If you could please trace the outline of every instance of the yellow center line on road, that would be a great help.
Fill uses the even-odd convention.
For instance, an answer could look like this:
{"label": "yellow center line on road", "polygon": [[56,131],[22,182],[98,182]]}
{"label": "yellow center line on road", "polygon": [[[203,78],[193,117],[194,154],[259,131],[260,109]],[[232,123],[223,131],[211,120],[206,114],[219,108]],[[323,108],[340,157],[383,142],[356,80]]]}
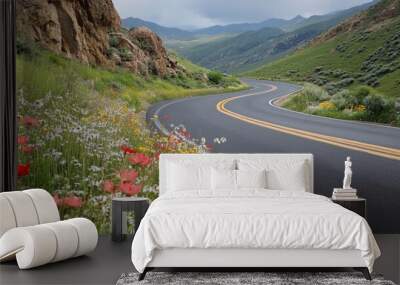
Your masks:
{"label": "yellow center line on road", "polygon": [[383,157],[396,160],[400,160],[400,149],[391,148],[362,142],[353,140],[335,137],[288,127],[266,121],[253,118],[231,111],[226,108],[226,104],[235,100],[246,97],[264,94],[277,90],[277,87],[271,84],[264,84],[270,87],[270,90],[242,95],[237,96],[225,99],[217,103],[216,107],[218,111],[226,115],[248,123],[283,133],[307,139],[341,147],[371,154],[377,156]]}

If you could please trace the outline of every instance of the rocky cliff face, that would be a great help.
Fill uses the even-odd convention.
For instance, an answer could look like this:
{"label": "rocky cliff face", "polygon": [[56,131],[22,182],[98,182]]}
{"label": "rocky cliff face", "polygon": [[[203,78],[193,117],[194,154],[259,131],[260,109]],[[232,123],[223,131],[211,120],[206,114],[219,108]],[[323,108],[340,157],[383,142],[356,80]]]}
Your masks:
{"label": "rocky cliff face", "polygon": [[113,5],[112,0],[17,0],[17,35],[26,39],[37,42],[45,48],[71,58],[75,58],[86,63],[111,67],[118,65],[128,68],[134,72],[146,76],[152,74],[160,76],[173,76],[180,72],[184,72],[174,61],[169,58],[161,40],[157,35],[147,28],[135,28],[126,33],[121,31],[120,18]]}
{"label": "rocky cliff face", "polygon": [[108,33],[113,30],[120,30],[120,20],[119,16],[115,10],[111,0],[17,0],[17,31],[18,35],[24,35],[25,38],[38,42],[44,47],[53,51],[64,54],[69,57],[73,57],[87,63],[107,65],[111,63],[106,54],[106,50],[108,46]]}

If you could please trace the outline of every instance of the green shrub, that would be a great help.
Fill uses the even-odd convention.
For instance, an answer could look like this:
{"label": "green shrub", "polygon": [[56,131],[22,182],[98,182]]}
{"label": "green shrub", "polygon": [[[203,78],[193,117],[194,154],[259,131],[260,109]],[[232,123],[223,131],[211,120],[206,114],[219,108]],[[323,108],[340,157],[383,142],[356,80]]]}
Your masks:
{"label": "green shrub", "polygon": [[237,86],[241,84],[240,80],[233,76],[227,75],[229,76],[224,76],[222,79],[221,85],[224,87],[235,86]]}
{"label": "green shrub", "polygon": [[314,68],[314,72],[318,73],[319,72],[323,70],[323,66],[318,66]]}
{"label": "green shrub", "polygon": [[299,94],[292,97],[283,104],[283,107],[293,110],[301,112],[303,112],[307,109],[308,105],[308,103],[305,98],[302,94]]}
{"label": "green shrub", "polygon": [[351,109],[354,104],[353,96],[351,94],[348,90],[343,90],[337,93],[332,96],[331,101],[335,105],[338,110]]}
{"label": "green shrub", "polygon": [[119,55],[122,61],[128,61],[132,60],[133,56],[132,53],[127,49],[123,48],[119,50]]}
{"label": "green shrub", "polygon": [[370,90],[368,87],[362,86],[360,87],[359,87],[352,93],[354,97],[355,100],[354,104],[357,105],[363,104],[364,99],[369,95],[371,91]]}
{"label": "green shrub", "polygon": [[337,83],[338,86],[341,87],[346,87],[352,84],[353,82],[354,84],[354,78],[349,77],[349,78],[347,77],[345,78],[344,78],[338,82]]}
{"label": "green shrub", "polygon": [[113,35],[112,34],[109,38],[109,45],[110,47],[114,47],[114,48],[118,47],[119,41],[118,37]]}
{"label": "green shrub", "polygon": [[36,44],[34,42],[19,38],[17,38],[16,41],[16,53],[19,55],[23,55],[27,57],[32,58],[38,55],[38,48]]}
{"label": "green shrub", "polygon": [[222,82],[224,76],[221,72],[215,71],[210,71],[207,76],[208,76],[208,79],[213,83],[218,85],[219,84]]}
{"label": "green shrub", "polygon": [[330,97],[329,95],[324,89],[314,85],[310,84],[306,84],[302,93],[303,93],[303,96],[307,99],[305,100],[311,103],[312,102],[317,102],[326,101],[330,99]]}
{"label": "green shrub", "polygon": [[324,86],[325,90],[329,93],[327,94],[331,94],[331,95],[336,93],[340,91],[340,89],[336,84],[335,82],[330,82],[325,85]]}
{"label": "green shrub", "polygon": [[109,58],[114,54],[119,54],[119,50],[118,49],[114,47],[111,47],[106,49],[106,54]]}
{"label": "green shrub", "polygon": [[350,92],[349,90],[343,90],[333,95],[331,99],[331,102],[335,104],[335,105],[338,110],[351,109],[358,105],[363,105],[364,103],[364,99],[369,95],[371,91],[368,87],[362,86]]}
{"label": "green shrub", "polygon": [[362,101],[366,107],[366,112],[369,120],[380,122],[390,122],[394,120],[396,115],[395,106],[394,101],[386,99],[380,95],[376,94],[370,94]]}
{"label": "green shrub", "polygon": [[150,53],[154,53],[154,48],[152,44],[148,40],[140,38],[136,38],[134,41],[135,44],[141,49]]}

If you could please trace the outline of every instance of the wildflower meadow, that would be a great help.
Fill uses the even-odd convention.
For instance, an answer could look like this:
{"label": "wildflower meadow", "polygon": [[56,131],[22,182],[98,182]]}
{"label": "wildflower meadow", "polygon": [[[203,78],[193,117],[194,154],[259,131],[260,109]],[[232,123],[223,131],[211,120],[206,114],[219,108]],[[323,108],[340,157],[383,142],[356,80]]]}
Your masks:
{"label": "wildflower meadow", "polygon": [[[18,139],[18,189],[43,188],[50,192],[57,203],[62,219],[79,216],[90,218],[97,226],[100,233],[110,232],[111,202],[112,197],[131,196],[142,196],[154,200],[158,195],[158,161],[160,153],[195,153],[209,151],[209,146],[204,139],[194,140],[184,126],[175,126],[169,136],[164,136],[150,130],[142,116],[130,102],[114,92],[112,97],[96,90],[96,80],[85,80],[64,65],[42,65],[20,60],[17,65],[17,74],[18,126],[19,130]],[[218,143],[226,142],[225,138],[218,139]]]}

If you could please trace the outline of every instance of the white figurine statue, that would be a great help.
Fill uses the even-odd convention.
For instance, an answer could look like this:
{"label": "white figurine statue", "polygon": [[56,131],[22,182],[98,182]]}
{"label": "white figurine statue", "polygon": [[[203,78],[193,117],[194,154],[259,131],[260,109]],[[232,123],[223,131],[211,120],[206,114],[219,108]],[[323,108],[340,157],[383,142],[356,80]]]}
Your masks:
{"label": "white figurine statue", "polygon": [[352,158],[348,157],[347,158],[344,164],[345,164],[344,178],[343,183],[343,189],[352,189],[351,185],[352,175],[352,164],[351,159]]}

